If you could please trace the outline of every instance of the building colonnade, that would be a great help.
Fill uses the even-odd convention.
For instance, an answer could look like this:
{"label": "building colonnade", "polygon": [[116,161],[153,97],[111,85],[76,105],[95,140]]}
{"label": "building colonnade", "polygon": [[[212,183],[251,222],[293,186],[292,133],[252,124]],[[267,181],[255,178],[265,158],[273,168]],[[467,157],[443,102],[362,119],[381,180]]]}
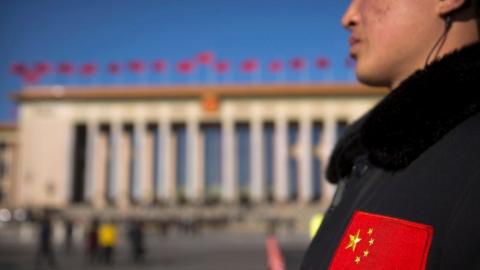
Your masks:
{"label": "building colonnade", "polygon": [[[213,197],[223,202],[237,202],[245,198],[253,202],[262,202],[270,200],[277,202],[311,202],[321,198],[330,199],[334,192],[333,187],[327,183],[323,171],[341,128],[350,119],[341,119],[330,113],[318,118],[306,112],[297,119],[293,119],[284,114],[277,114],[274,119],[262,119],[261,113],[253,113],[249,121],[238,121],[227,112],[219,121],[204,121],[194,116],[188,117],[183,121],[172,120],[167,115],[156,121],[137,119],[125,121],[81,121],[73,124],[74,143],[71,158],[70,203],[90,203],[97,208],[103,208],[110,205],[126,208],[134,205],[150,205],[156,202],[175,203],[183,200],[188,202],[199,203],[205,202]],[[211,137],[207,143],[207,137],[213,134],[218,137]],[[244,132],[238,132],[243,128]]]}

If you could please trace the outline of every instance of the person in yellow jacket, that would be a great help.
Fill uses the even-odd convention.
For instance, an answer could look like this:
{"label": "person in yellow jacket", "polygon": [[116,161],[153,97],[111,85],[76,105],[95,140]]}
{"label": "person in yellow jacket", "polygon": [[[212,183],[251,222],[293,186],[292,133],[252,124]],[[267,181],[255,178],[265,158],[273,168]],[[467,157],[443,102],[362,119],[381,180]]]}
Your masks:
{"label": "person in yellow jacket", "polygon": [[309,233],[310,239],[313,239],[320,227],[323,221],[324,215],[321,213],[317,213],[311,217],[309,224]]}
{"label": "person in yellow jacket", "polygon": [[114,222],[109,221],[109,222],[104,223],[99,227],[98,232],[98,243],[100,248],[102,252],[103,261],[108,264],[111,264],[113,255],[114,249],[117,243],[117,233],[116,226],[112,223]]}

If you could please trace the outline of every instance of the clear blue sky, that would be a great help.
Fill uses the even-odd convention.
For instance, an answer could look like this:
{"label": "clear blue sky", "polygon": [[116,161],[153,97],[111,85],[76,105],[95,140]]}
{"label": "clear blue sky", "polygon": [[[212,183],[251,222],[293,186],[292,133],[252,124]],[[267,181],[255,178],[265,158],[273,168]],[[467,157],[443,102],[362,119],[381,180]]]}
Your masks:
{"label": "clear blue sky", "polygon": [[[230,60],[233,66],[231,74],[221,80],[235,83],[248,83],[252,78],[238,72],[238,63],[247,58],[257,58],[264,64],[273,59],[288,59],[299,56],[308,59],[326,55],[333,65],[329,71],[322,72],[312,68],[308,75],[309,79],[319,81],[351,81],[351,70],[345,67],[345,60],[348,54],[347,32],[340,27],[340,18],[348,1],[342,0],[152,0],[2,0],[0,4],[0,121],[11,121],[14,117],[14,105],[10,98],[10,94],[23,88],[21,80],[9,72],[10,63],[21,61],[29,65],[43,60],[51,62],[70,61],[76,64],[94,61],[102,68],[111,61],[127,62],[132,59],[139,59],[147,62],[160,58],[173,62],[194,57],[198,52],[206,50],[214,51],[217,58]],[[103,70],[89,80],[75,74],[69,79],[53,76],[43,79],[42,84],[60,83],[71,84],[113,84],[116,79]],[[198,70],[192,78],[171,73],[169,83],[205,83],[208,77],[206,71]],[[166,80],[147,72],[142,78],[126,75],[122,77],[123,83],[162,83]],[[303,75],[287,72],[284,77],[289,81],[298,81]],[[259,78],[266,83],[277,79],[263,71]]]}

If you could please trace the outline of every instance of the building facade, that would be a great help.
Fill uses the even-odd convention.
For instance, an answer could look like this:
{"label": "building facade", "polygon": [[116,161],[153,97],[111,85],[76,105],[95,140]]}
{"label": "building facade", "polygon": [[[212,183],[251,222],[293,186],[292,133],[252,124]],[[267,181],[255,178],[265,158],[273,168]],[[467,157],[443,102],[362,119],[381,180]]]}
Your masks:
{"label": "building facade", "polygon": [[16,126],[13,124],[0,124],[0,206],[8,207],[16,204],[17,194],[16,186],[18,157],[17,130]]}
{"label": "building facade", "polygon": [[336,140],[343,128],[368,110],[387,92],[383,89],[377,89],[356,85],[244,85],[240,86],[134,87],[41,87],[24,89],[13,97],[19,104],[18,140],[20,147],[15,205],[19,207],[47,207],[63,208],[74,205],[82,205],[96,209],[127,209],[140,206],[219,203],[298,203],[329,202],[335,189],[325,180],[323,171]]}

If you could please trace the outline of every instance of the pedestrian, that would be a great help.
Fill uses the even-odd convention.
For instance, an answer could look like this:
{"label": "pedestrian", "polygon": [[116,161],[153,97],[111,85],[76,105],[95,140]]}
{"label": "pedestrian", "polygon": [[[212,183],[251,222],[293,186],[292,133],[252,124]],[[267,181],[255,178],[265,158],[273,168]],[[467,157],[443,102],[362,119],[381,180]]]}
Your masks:
{"label": "pedestrian", "polygon": [[113,255],[115,247],[117,243],[117,231],[115,226],[112,221],[108,221],[108,222],[101,224],[98,230],[98,242],[102,252],[102,258],[104,263],[109,264],[113,264]]}
{"label": "pedestrian", "polygon": [[52,239],[53,235],[53,230],[50,217],[48,213],[45,213],[43,217],[40,222],[38,237],[38,244],[35,261],[35,268],[40,269],[43,265],[45,260],[50,268],[56,268],[56,262],[54,254]]}
{"label": "pedestrian", "polygon": [[70,253],[72,249],[73,241],[73,234],[74,226],[73,222],[70,218],[66,218],[64,222],[65,234],[65,251],[68,253]]}
{"label": "pedestrian", "polygon": [[140,221],[133,221],[130,226],[129,233],[129,237],[132,256],[133,261],[137,263],[140,262],[144,261],[144,257],[146,250],[145,251],[144,236],[144,232],[143,223]]}
{"label": "pedestrian", "polygon": [[479,2],[475,0],[352,0],[341,22],[350,32],[350,54],[356,61],[356,75],[361,83],[389,88],[390,92],[377,105],[349,127],[336,145],[328,165],[327,178],[337,185],[337,191],[323,222],[305,254],[301,270],[344,269],[480,269],[478,250],[480,221],[480,83]]}
{"label": "pedestrian", "polygon": [[91,223],[86,233],[85,238],[85,252],[87,256],[88,260],[89,263],[93,263],[99,260],[99,254],[98,237],[99,223],[98,219],[94,218],[95,219],[92,219]]}

